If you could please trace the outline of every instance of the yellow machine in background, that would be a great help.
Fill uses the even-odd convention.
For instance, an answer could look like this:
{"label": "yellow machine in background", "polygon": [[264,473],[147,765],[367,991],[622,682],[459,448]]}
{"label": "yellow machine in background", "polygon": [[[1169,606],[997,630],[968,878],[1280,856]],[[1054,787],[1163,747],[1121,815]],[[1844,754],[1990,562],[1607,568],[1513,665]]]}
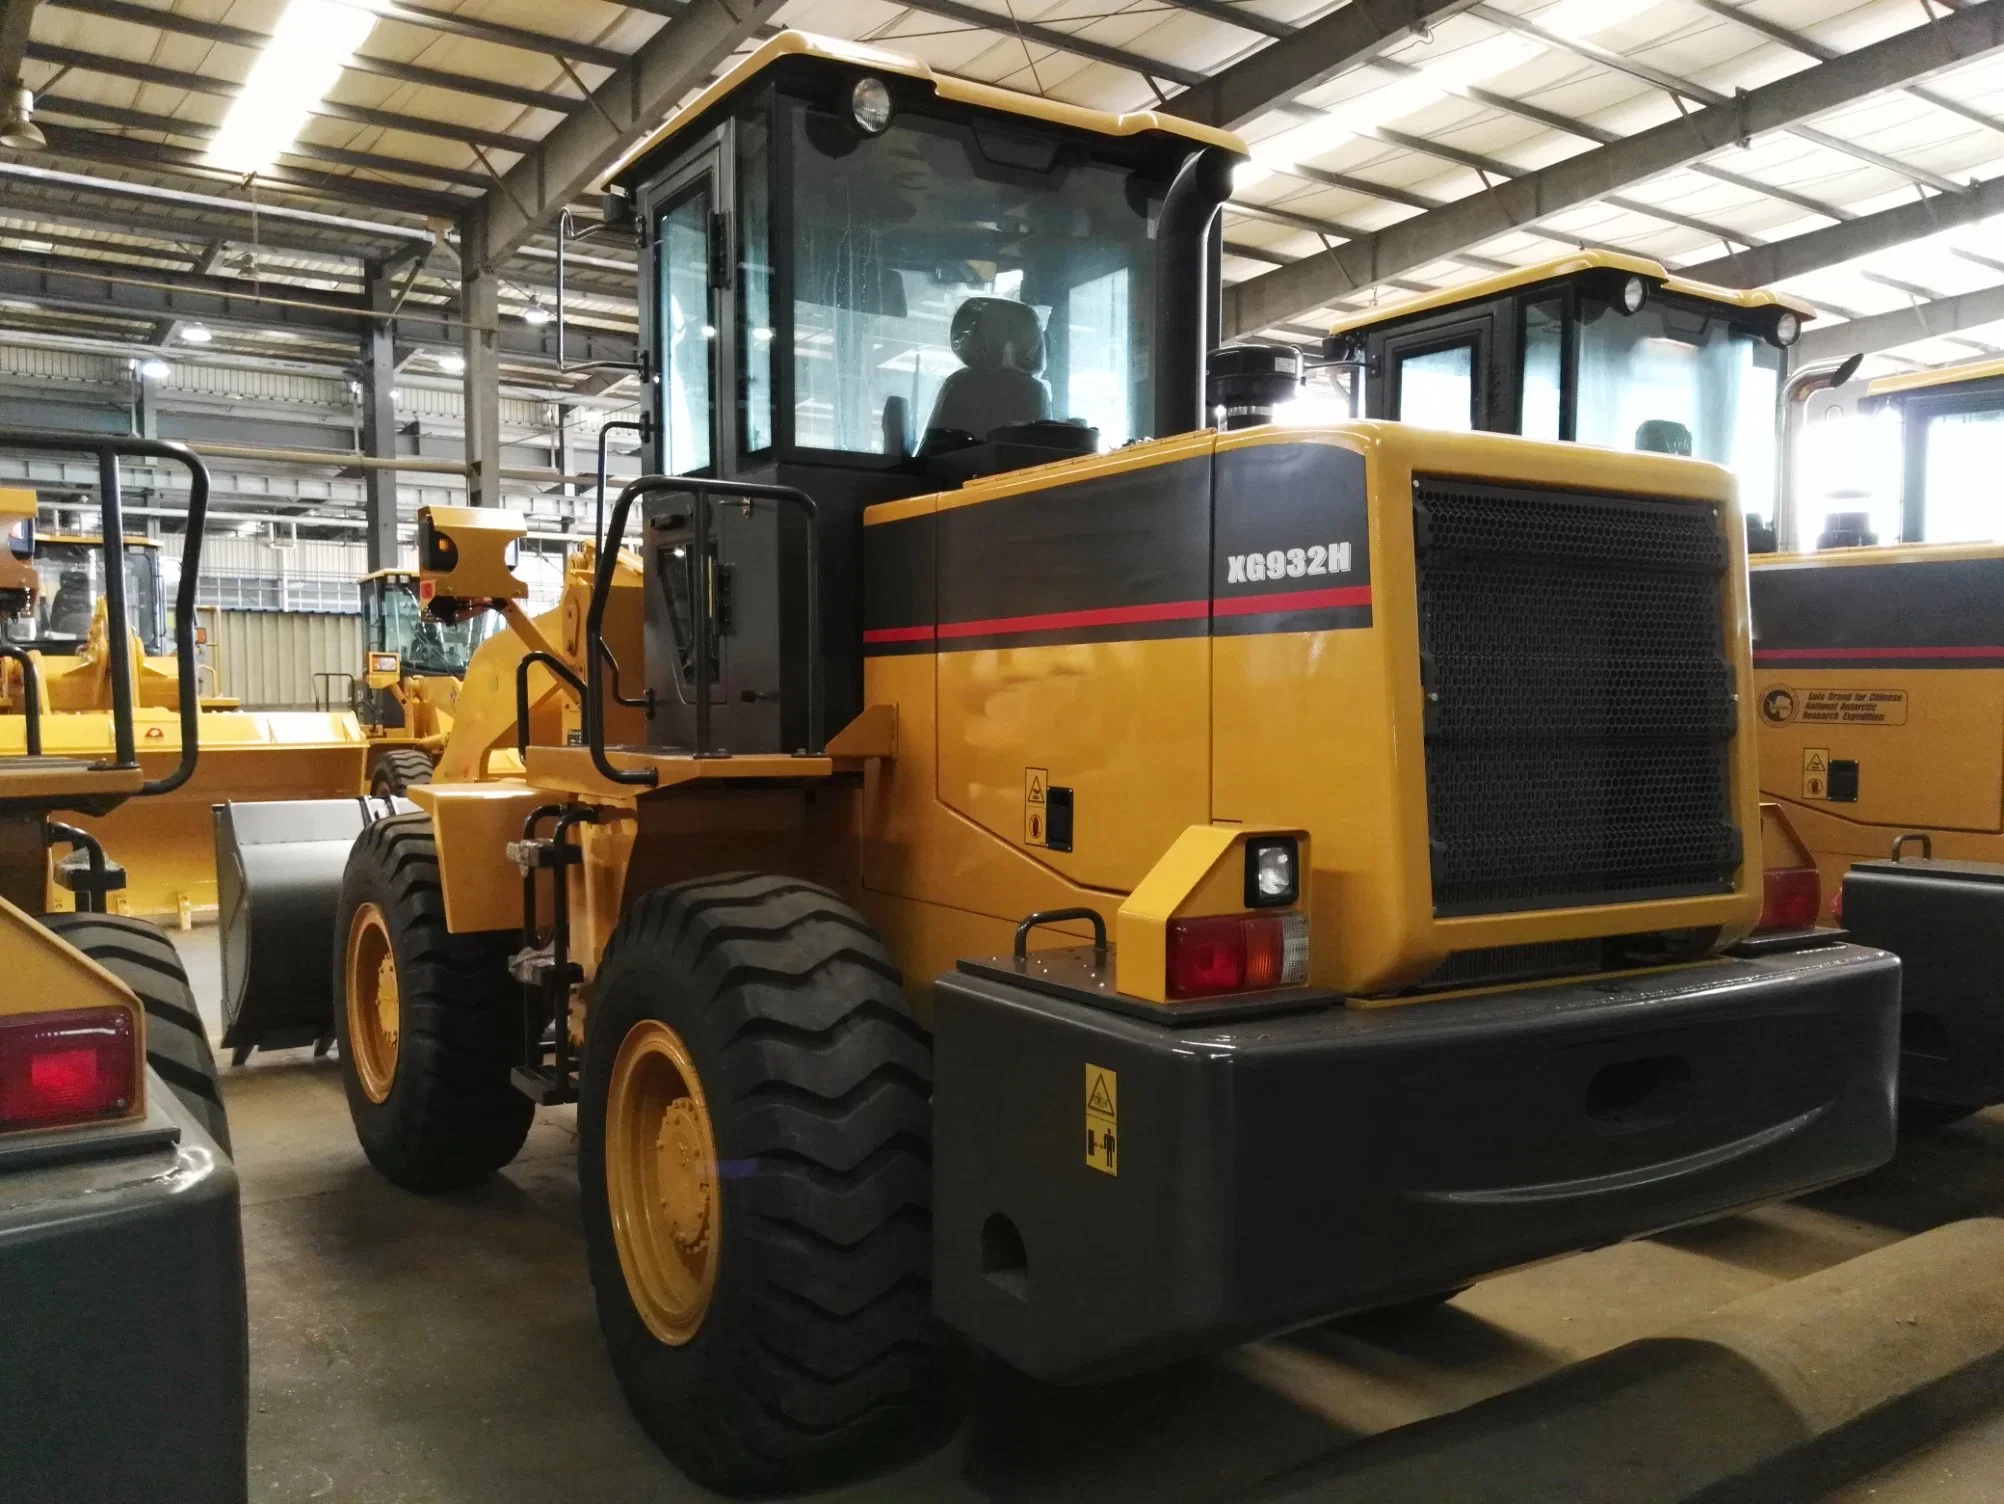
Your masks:
{"label": "yellow machine in background", "polygon": [[[93,836],[56,816],[103,816],[115,807],[171,794],[197,767],[194,739],[153,779],[136,757],[135,685],[120,673],[111,696],[112,737],[105,757],[15,748],[0,754],[0,1074],[0,1376],[5,1492],[12,1499],[147,1499],[182,1504],[225,1504],[246,1499],[247,1337],[238,1185],[213,1060],[185,971],[170,941],[149,923],[106,912],[123,874]],[[199,460],[175,444],[7,431],[0,446],[38,452],[96,450],[113,478],[103,508],[117,538],[116,457],[129,453],[188,466],[191,530],[181,610],[190,618],[208,484]],[[34,617],[42,585],[33,568],[35,494],[0,490],[0,618]],[[50,849],[73,849],[58,871],[77,899],[78,913],[45,912]],[[176,657],[189,674],[178,707],[195,727],[193,623],[180,630]],[[15,647],[0,645],[13,669],[28,668],[17,695],[34,696],[36,662]],[[124,592],[111,592],[112,642],[126,642]],[[38,703],[16,716],[34,745],[42,725]]]}
{"label": "yellow machine in background", "polygon": [[367,785],[373,795],[400,796],[410,785],[427,782],[448,736],[468,659],[484,638],[492,618],[482,614],[451,627],[425,617],[420,606],[417,574],[394,568],[365,575],[360,582],[366,657],[360,679],[351,685],[353,707],[369,741]]}
{"label": "yellow machine in background", "polygon": [[909,58],[783,33],[692,103],[615,175],[642,237],[656,473],[627,485],[554,609],[532,617],[506,558],[522,523],[492,509],[420,514],[421,595],[443,623],[493,610],[507,625],[473,655],[435,778],[361,830],[311,895],[300,861],[274,893],[341,948],[331,993],[350,1114],[370,1162],[406,1188],[469,1185],[518,1153],[538,1105],[577,1101],[584,1235],[606,1348],[637,1419],[692,1477],[728,1492],[787,1492],[863,1471],[931,1440],[952,1393],[942,1322],[1036,1377],[1067,1382],[1147,1368],[1346,1311],[1452,1292],[1487,1271],[1704,1217],[1863,1171],[1891,1153],[1897,963],[1825,935],[1757,936],[1764,896],[1754,750],[1737,710],[1749,688],[1743,533],[1730,474],[1693,461],[1365,421],[1312,427],[1266,421],[1298,384],[1271,349],[1219,351],[1207,394],[1216,221],[1244,148],[1233,136],[1153,114],[1112,116],[935,75]]}
{"label": "yellow machine in background", "polygon": [[1899,412],[1903,484],[1898,538],[1876,538],[1867,513],[1837,513],[1825,521],[1816,551],[1755,556],[1751,576],[1762,785],[1822,871],[1825,892],[1842,897],[1830,916],[1870,942],[1895,950],[1906,964],[1903,1087],[1919,1115],[1951,1118],[2004,1098],[2004,549],[1998,478],[2004,475],[2004,361],[1992,360],[1873,381],[1865,405]]}
{"label": "yellow machine in background", "polygon": [[[168,794],[84,821],[84,827],[119,851],[128,868],[128,886],[112,900],[121,913],[176,916],[181,923],[217,902],[210,807],[222,799],[292,799],[357,793],[362,787],[366,743],[352,714],[302,711],[243,711],[230,698],[204,697],[201,702],[203,754],[197,775]],[[34,674],[43,749],[53,755],[101,759],[114,753],[115,737],[104,545],[102,538],[65,536],[40,540],[36,562],[42,591],[33,615],[0,628],[18,655],[0,664],[0,757],[28,750],[23,674]],[[129,658],[138,754],[148,776],[160,776],[180,756],[179,669],[167,646],[169,629],[158,547],[147,539],[127,539],[122,577],[131,630]],[[66,906],[68,895],[52,891],[52,904]]]}

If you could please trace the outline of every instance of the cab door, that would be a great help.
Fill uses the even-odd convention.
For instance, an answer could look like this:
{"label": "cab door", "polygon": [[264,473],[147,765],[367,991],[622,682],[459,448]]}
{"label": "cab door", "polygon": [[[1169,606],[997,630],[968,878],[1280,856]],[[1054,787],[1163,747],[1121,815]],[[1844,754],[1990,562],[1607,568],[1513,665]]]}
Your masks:
{"label": "cab door", "polygon": [[1382,342],[1379,366],[1384,411],[1372,414],[1420,426],[1453,431],[1494,430],[1504,425],[1495,363],[1494,317],[1488,312],[1472,317],[1461,317],[1388,336]]}
{"label": "cab door", "polygon": [[[776,750],[782,739],[779,532],[773,505],[712,504],[707,559],[695,559],[691,495],[664,491],[643,501],[640,546],[647,577],[646,659],[657,708],[652,739],[671,745],[693,744],[696,695],[706,693],[713,709],[712,736],[717,744],[744,751]],[[660,180],[640,206],[647,227],[645,360],[652,401],[656,468],[663,474],[737,479],[737,442],[727,417],[736,407],[726,396],[736,390],[736,305],[731,129],[727,124],[694,149],[678,170]],[[708,596],[710,663],[694,663],[692,609]],[[706,571],[708,591],[696,588]]]}

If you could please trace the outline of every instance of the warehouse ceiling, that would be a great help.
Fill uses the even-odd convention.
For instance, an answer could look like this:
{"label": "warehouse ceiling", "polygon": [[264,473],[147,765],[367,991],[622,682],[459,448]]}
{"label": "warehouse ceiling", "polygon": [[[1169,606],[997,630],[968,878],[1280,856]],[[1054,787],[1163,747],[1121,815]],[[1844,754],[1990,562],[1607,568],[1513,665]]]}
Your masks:
{"label": "warehouse ceiling", "polygon": [[[375,17],[359,50],[277,163],[247,181],[204,164],[207,150],[285,6],[275,0],[0,0],[0,80],[19,67],[47,148],[0,152],[0,332],[10,339],[201,360],[254,358],[324,368],[355,359],[355,328],[389,299],[400,371],[450,376],[458,340],[459,224],[474,209],[500,249],[503,382],[600,401],[619,395],[613,371],[556,369],[552,185],[579,184],[704,80],[780,26],[796,26],[915,53],[939,70],[1106,109],[1162,108],[1240,129],[1255,151],[1226,220],[1227,333],[1313,340],[1334,314],[1585,245],[1621,248],[1727,283],[1777,281],[1823,309],[1818,348],[1844,342],[1837,321],[1855,318],[1881,369],[1945,363],[2004,348],[2004,0],[1351,0],[1335,7],[1306,0],[736,0],[570,0],[366,0]],[[635,315],[631,245],[603,235],[579,243],[567,280],[572,362],[630,355]]]}

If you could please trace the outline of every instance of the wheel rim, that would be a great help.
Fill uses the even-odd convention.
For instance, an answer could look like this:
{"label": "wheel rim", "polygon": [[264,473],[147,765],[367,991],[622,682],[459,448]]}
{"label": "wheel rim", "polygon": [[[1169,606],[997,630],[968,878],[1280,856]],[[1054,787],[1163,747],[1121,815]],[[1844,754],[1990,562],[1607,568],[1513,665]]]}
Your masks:
{"label": "wheel rim", "polygon": [[370,1101],[380,1103],[387,1098],[395,1074],[400,1033],[400,993],[389,932],[380,908],[367,902],[356,910],[348,939],[345,990],[350,1056],[361,1089]]}
{"label": "wheel rim", "polygon": [[680,1346],[692,1339],[701,1325],[714,1287],[720,1240],[720,1207],[715,1139],[699,1077],[685,1044],[675,1030],[656,1020],[644,1020],[633,1027],[621,1043],[611,1072],[606,1105],[605,1158],[610,1219],[627,1289],[648,1330],[663,1343]]}

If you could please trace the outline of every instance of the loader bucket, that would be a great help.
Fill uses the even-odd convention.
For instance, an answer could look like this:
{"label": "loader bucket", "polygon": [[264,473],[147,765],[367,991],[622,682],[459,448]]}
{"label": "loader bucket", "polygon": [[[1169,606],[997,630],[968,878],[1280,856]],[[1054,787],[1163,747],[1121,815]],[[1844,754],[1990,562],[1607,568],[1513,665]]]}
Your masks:
{"label": "loader bucket", "polygon": [[[107,815],[78,819],[127,871],[127,887],[113,899],[120,911],[150,917],[172,916],[184,923],[218,901],[210,807],[224,800],[316,800],[358,795],[365,791],[366,740],[351,712],[204,712],[200,719],[200,759],[192,779],[172,793],[126,803]],[[57,756],[110,757],[114,749],[111,713],[83,710],[42,716],[44,751]],[[171,711],[144,707],[135,712],[137,746],[146,776],[158,777],[173,769],[180,755],[180,725]],[[21,749],[22,717],[0,717],[0,755]],[[53,911],[71,908],[71,894],[51,884],[47,906]]]}
{"label": "loader bucket", "polygon": [[325,1043],[333,1038],[334,923],[343,873],[353,840],[374,820],[416,808],[406,800],[351,797],[325,800],[220,803],[213,810],[213,838],[218,885],[224,1040],[239,1065],[257,1048],[275,1049]]}

